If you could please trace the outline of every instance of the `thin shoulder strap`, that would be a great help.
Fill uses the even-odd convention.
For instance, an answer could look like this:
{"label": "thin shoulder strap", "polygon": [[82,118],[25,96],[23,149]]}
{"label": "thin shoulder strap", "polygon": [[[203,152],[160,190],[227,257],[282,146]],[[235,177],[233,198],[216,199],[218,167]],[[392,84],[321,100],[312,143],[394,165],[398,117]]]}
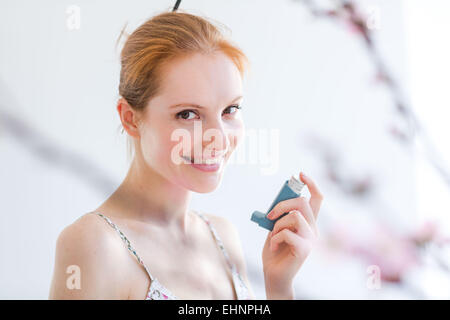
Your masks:
{"label": "thin shoulder strap", "polygon": [[195,210],[192,210],[196,213],[205,221],[212,233],[216,242],[223,253],[225,257],[227,263],[232,271],[235,272],[236,270],[234,264],[232,263],[227,251],[226,250],[221,239],[218,234],[215,228],[208,218],[203,214],[202,213]]}
{"label": "thin shoulder strap", "polygon": [[102,214],[98,212],[94,213],[101,217],[107,222],[107,223],[117,231],[130,252],[135,256],[137,260],[144,268],[152,281],[154,280],[154,278],[150,273],[143,261],[136,252],[136,251],[132,246],[130,242],[120,229],[107,217]]}
{"label": "thin shoulder strap", "polygon": [[234,285],[235,290],[238,300],[242,300],[251,299],[249,291],[242,277],[236,268],[236,267],[232,262],[215,228],[207,217],[201,213],[194,210],[207,224],[211,231],[216,241],[224,255],[229,266],[230,266]]}

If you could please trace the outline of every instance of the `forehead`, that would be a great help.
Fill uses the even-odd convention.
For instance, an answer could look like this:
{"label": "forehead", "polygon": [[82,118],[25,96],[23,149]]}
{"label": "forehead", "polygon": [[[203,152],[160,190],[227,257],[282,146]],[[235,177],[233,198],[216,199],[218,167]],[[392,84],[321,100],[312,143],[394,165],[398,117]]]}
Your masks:
{"label": "forehead", "polygon": [[242,94],[242,80],[238,69],[229,57],[220,52],[212,54],[203,54],[197,53],[174,60],[162,68],[162,78],[161,89],[159,98],[168,103],[196,103],[207,106],[230,102],[230,100]]}

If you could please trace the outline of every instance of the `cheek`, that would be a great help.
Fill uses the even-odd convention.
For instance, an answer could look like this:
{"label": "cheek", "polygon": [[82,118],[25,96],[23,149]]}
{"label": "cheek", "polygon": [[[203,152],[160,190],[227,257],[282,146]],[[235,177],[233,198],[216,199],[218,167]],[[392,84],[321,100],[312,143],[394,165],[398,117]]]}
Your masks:
{"label": "cheek", "polygon": [[141,136],[141,146],[143,151],[143,155],[147,162],[156,165],[157,163],[161,163],[161,161],[166,161],[170,156],[171,147],[175,142],[171,142],[171,131],[167,128],[153,128],[146,129]]}
{"label": "cheek", "polygon": [[232,130],[231,131],[229,136],[230,138],[230,142],[232,142],[233,149],[244,139],[245,133],[245,129],[244,122],[241,120],[234,125]]}
{"label": "cheek", "polygon": [[230,129],[228,132],[228,136],[230,143],[230,149],[233,150],[238,146],[243,139],[245,135],[245,129],[244,122],[242,121],[238,121],[230,127]]}

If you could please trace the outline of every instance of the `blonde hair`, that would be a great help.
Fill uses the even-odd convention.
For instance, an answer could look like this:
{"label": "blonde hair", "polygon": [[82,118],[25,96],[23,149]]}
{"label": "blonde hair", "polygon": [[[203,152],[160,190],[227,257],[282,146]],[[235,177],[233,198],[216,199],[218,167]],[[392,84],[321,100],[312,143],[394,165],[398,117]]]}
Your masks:
{"label": "blonde hair", "polygon": [[[157,94],[161,84],[161,67],[169,63],[174,59],[194,53],[213,53],[220,50],[231,59],[238,69],[242,78],[249,63],[248,59],[241,49],[224,36],[220,29],[207,18],[179,11],[173,12],[164,12],[152,17],[141,25],[132,33],[128,37],[121,52],[121,65],[119,91],[120,96],[125,99],[134,110],[143,111],[151,98]],[[132,138],[127,136],[128,159],[132,159],[133,151]],[[118,40],[118,42],[123,34],[123,29]],[[225,25],[217,23],[224,27],[229,30]]]}

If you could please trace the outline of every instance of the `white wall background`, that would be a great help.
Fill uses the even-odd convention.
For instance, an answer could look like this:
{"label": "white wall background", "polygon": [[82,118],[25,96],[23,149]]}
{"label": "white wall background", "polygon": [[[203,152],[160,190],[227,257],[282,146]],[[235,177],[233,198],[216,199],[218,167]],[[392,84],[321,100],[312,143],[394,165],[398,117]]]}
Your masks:
{"label": "white wall background", "polygon": [[[229,218],[239,229],[253,288],[258,298],[265,299],[261,255],[266,232],[249,220],[253,210],[266,210],[284,181],[292,174],[303,170],[316,180],[326,197],[318,222],[320,229],[338,220],[360,227],[366,216],[376,213],[400,228],[406,228],[419,219],[415,200],[424,194],[416,190],[415,165],[409,154],[390,139],[386,132],[386,124],[392,116],[389,95],[371,83],[374,71],[357,36],[330,22],[314,19],[298,2],[287,0],[219,1],[184,0],[180,7],[193,13],[204,14],[227,25],[232,31],[232,38],[244,49],[252,64],[252,72],[246,83],[244,113],[247,130],[280,130],[278,170],[272,175],[263,175],[260,165],[232,165],[228,167],[221,186],[214,193],[194,195],[192,207]],[[0,132],[0,299],[47,299],[53,268],[55,240],[62,229],[81,215],[98,206],[121,181],[127,170],[125,138],[117,133],[119,122],[115,108],[119,75],[119,53],[114,46],[121,29],[127,21],[129,32],[155,13],[171,8],[176,1],[159,0],[149,1],[63,0],[27,1],[7,0],[0,3],[0,110],[3,114]],[[299,298],[376,298],[409,297],[405,293],[387,286],[375,293],[366,288],[366,265],[357,261],[332,258],[318,251],[312,253],[296,278]],[[341,151],[346,167],[358,172],[371,172],[377,179],[378,191],[374,199],[390,210],[369,209],[363,204],[351,203],[328,181],[317,153],[307,143],[309,133],[320,135]],[[360,1],[363,8],[379,7],[381,24],[375,35],[382,53],[399,81],[406,81],[404,11],[401,0]],[[11,114],[35,130],[27,144],[10,130],[12,121],[4,115]],[[80,30],[70,30],[66,27],[67,7],[77,5],[81,10]],[[48,161],[30,146],[52,146],[64,152],[54,157],[62,162]],[[96,166],[94,171],[74,172],[74,166],[68,161],[75,155]],[[414,76],[419,79],[424,71],[416,68]],[[424,23],[413,20],[412,28]],[[105,176],[110,180],[98,181],[98,176]],[[416,38],[413,49],[422,44]],[[446,1],[434,1],[437,7]]]}
{"label": "white wall background", "polygon": [[[408,76],[411,100],[417,112],[426,126],[428,134],[432,140],[436,141],[438,146],[437,150],[443,163],[450,164],[450,145],[448,141],[450,134],[450,128],[447,123],[450,118],[450,98],[448,94],[450,79],[450,42],[447,34],[450,29],[450,22],[447,17],[450,7],[450,2],[437,0],[427,1],[410,0],[404,2],[404,9],[406,37],[408,69]],[[434,219],[440,222],[443,230],[450,231],[450,189],[446,187],[443,181],[423,158],[417,157],[415,172],[416,180],[416,188],[418,195],[417,208],[420,219]],[[448,280],[443,282],[442,277],[437,273],[425,272],[422,277],[424,288],[430,297],[450,297],[450,284]],[[423,150],[423,147],[419,146],[419,150]]]}

